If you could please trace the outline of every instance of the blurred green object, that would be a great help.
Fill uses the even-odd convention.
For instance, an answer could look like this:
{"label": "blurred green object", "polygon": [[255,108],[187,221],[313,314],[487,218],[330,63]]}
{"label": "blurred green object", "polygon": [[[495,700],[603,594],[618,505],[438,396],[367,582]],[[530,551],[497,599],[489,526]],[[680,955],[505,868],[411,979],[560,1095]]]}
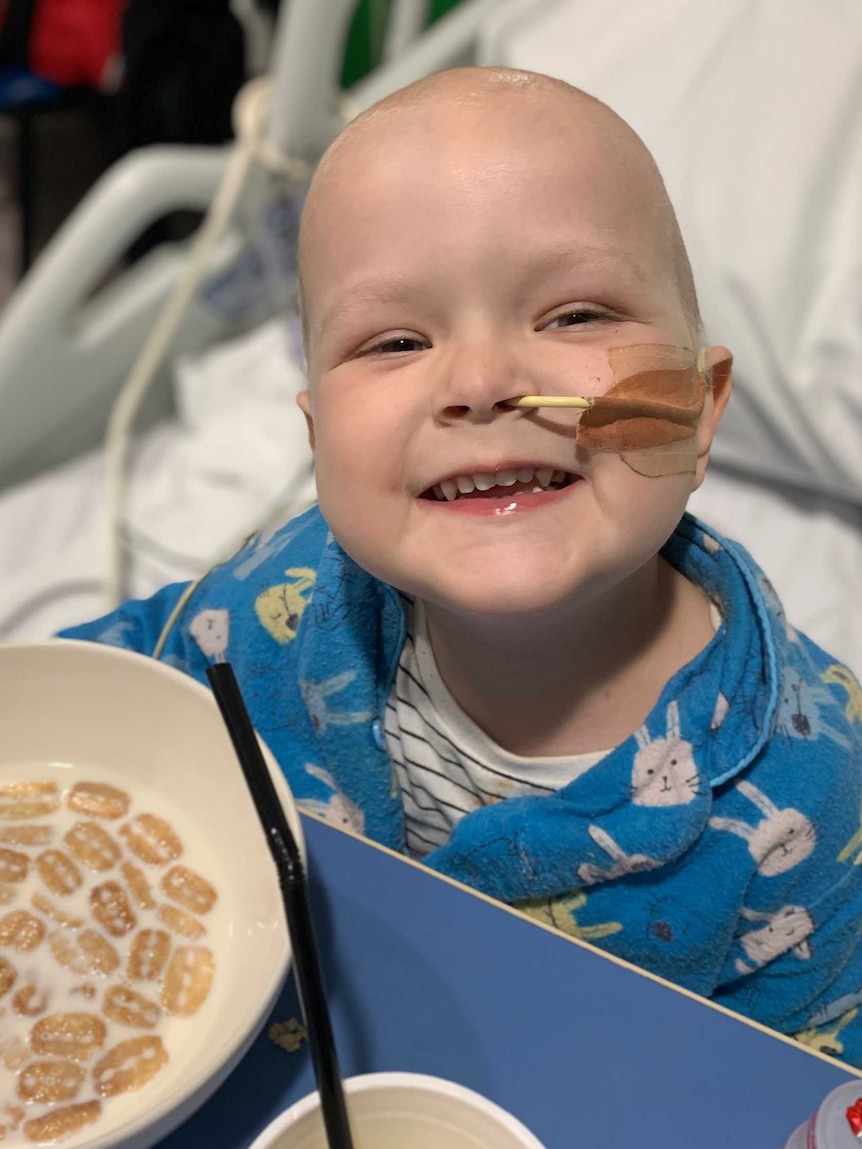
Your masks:
{"label": "blurred green object", "polygon": [[[381,60],[389,9],[390,0],[360,0],[348,34],[341,84],[343,88],[348,88],[377,66]],[[429,25],[458,4],[462,0],[431,0]]]}

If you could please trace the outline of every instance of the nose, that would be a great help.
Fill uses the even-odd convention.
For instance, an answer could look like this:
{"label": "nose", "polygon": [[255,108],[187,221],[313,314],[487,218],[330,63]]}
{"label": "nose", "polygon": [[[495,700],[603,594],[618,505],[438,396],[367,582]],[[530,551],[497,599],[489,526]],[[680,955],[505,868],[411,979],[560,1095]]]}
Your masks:
{"label": "nose", "polygon": [[517,365],[511,349],[489,338],[462,342],[441,363],[441,376],[436,395],[436,414],[439,421],[449,423],[460,421],[475,423],[490,423],[505,413],[515,416],[524,413],[507,405],[507,400],[526,392],[528,385],[523,368]]}

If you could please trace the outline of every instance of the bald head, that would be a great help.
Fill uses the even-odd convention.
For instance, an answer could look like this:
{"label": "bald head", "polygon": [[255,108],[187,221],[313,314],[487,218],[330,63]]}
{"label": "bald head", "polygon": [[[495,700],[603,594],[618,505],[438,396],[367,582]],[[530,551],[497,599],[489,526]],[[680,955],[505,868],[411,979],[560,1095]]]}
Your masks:
{"label": "bald head", "polygon": [[332,236],[333,221],[350,213],[353,191],[370,173],[396,169],[409,151],[411,164],[425,163],[430,176],[447,164],[455,187],[463,189],[463,210],[472,211],[477,168],[484,163],[492,176],[505,175],[507,142],[512,154],[527,154],[533,138],[551,139],[557,151],[577,153],[583,168],[592,169],[618,194],[627,197],[629,213],[649,235],[664,273],[672,280],[693,341],[700,342],[700,319],[691,269],[673,209],[656,164],[636,133],[604,103],[562,81],[534,73],[512,69],[470,67],[434,74],[390,95],[352,121],[327,150],[314,175],[303,212],[299,244],[300,305],[308,352],[315,333],[316,266]]}

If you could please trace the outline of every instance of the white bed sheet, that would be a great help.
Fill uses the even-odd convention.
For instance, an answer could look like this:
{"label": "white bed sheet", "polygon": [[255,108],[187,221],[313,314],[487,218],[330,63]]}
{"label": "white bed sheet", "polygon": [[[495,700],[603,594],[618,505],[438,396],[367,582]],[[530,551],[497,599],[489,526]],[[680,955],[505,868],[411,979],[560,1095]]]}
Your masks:
{"label": "white bed sheet", "polygon": [[[167,583],[197,577],[259,523],[268,508],[283,519],[309,505],[315,498],[311,455],[304,418],[294,400],[305,383],[299,334],[295,324],[280,319],[175,367],[175,394],[178,417],[142,435],[131,456],[128,502],[129,584],[133,596],[146,597]],[[0,496],[0,641],[39,641],[62,628],[104,614],[108,550],[103,450],[94,451]]]}

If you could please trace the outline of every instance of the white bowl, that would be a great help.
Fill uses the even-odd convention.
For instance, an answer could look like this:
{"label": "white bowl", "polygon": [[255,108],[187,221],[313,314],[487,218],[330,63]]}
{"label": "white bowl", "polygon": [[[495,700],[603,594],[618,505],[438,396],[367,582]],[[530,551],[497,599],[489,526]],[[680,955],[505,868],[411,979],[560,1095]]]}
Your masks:
{"label": "white bowl", "polygon": [[[207,920],[207,944],[215,954],[216,970],[209,997],[194,1018],[172,1019],[165,1037],[171,1060],[144,1088],[107,1099],[100,1120],[61,1143],[67,1149],[148,1149],[194,1112],[230,1072],[260,1030],[282,986],[289,963],[289,947],[278,880],[257,816],[212,693],[187,675],[148,658],[111,647],[81,642],[60,641],[30,646],[0,646],[0,782],[55,777],[64,786],[82,778],[109,781],[141,797],[133,809],[184,817],[175,827],[190,838],[183,861],[205,873],[219,890],[219,900]],[[301,825],[289,789],[269,750],[263,751],[292,830],[304,851]],[[137,1036],[143,1031],[130,1029],[122,1038]],[[16,960],[16,953],[5,948],[3,954]]]}
{"label": "white bowl", "polygon": [[[434,1076],[402,1072],[384,1072],[348,1078],[344,1084],[352,1135],[357,1145],[369,1149],[544,1149],[536,1137],[515,1117],[483,1096],[459,1084]],[[318,1092],[306,1096],[274,1119],[252,1144],[251,1149],[327,1149]]]}

